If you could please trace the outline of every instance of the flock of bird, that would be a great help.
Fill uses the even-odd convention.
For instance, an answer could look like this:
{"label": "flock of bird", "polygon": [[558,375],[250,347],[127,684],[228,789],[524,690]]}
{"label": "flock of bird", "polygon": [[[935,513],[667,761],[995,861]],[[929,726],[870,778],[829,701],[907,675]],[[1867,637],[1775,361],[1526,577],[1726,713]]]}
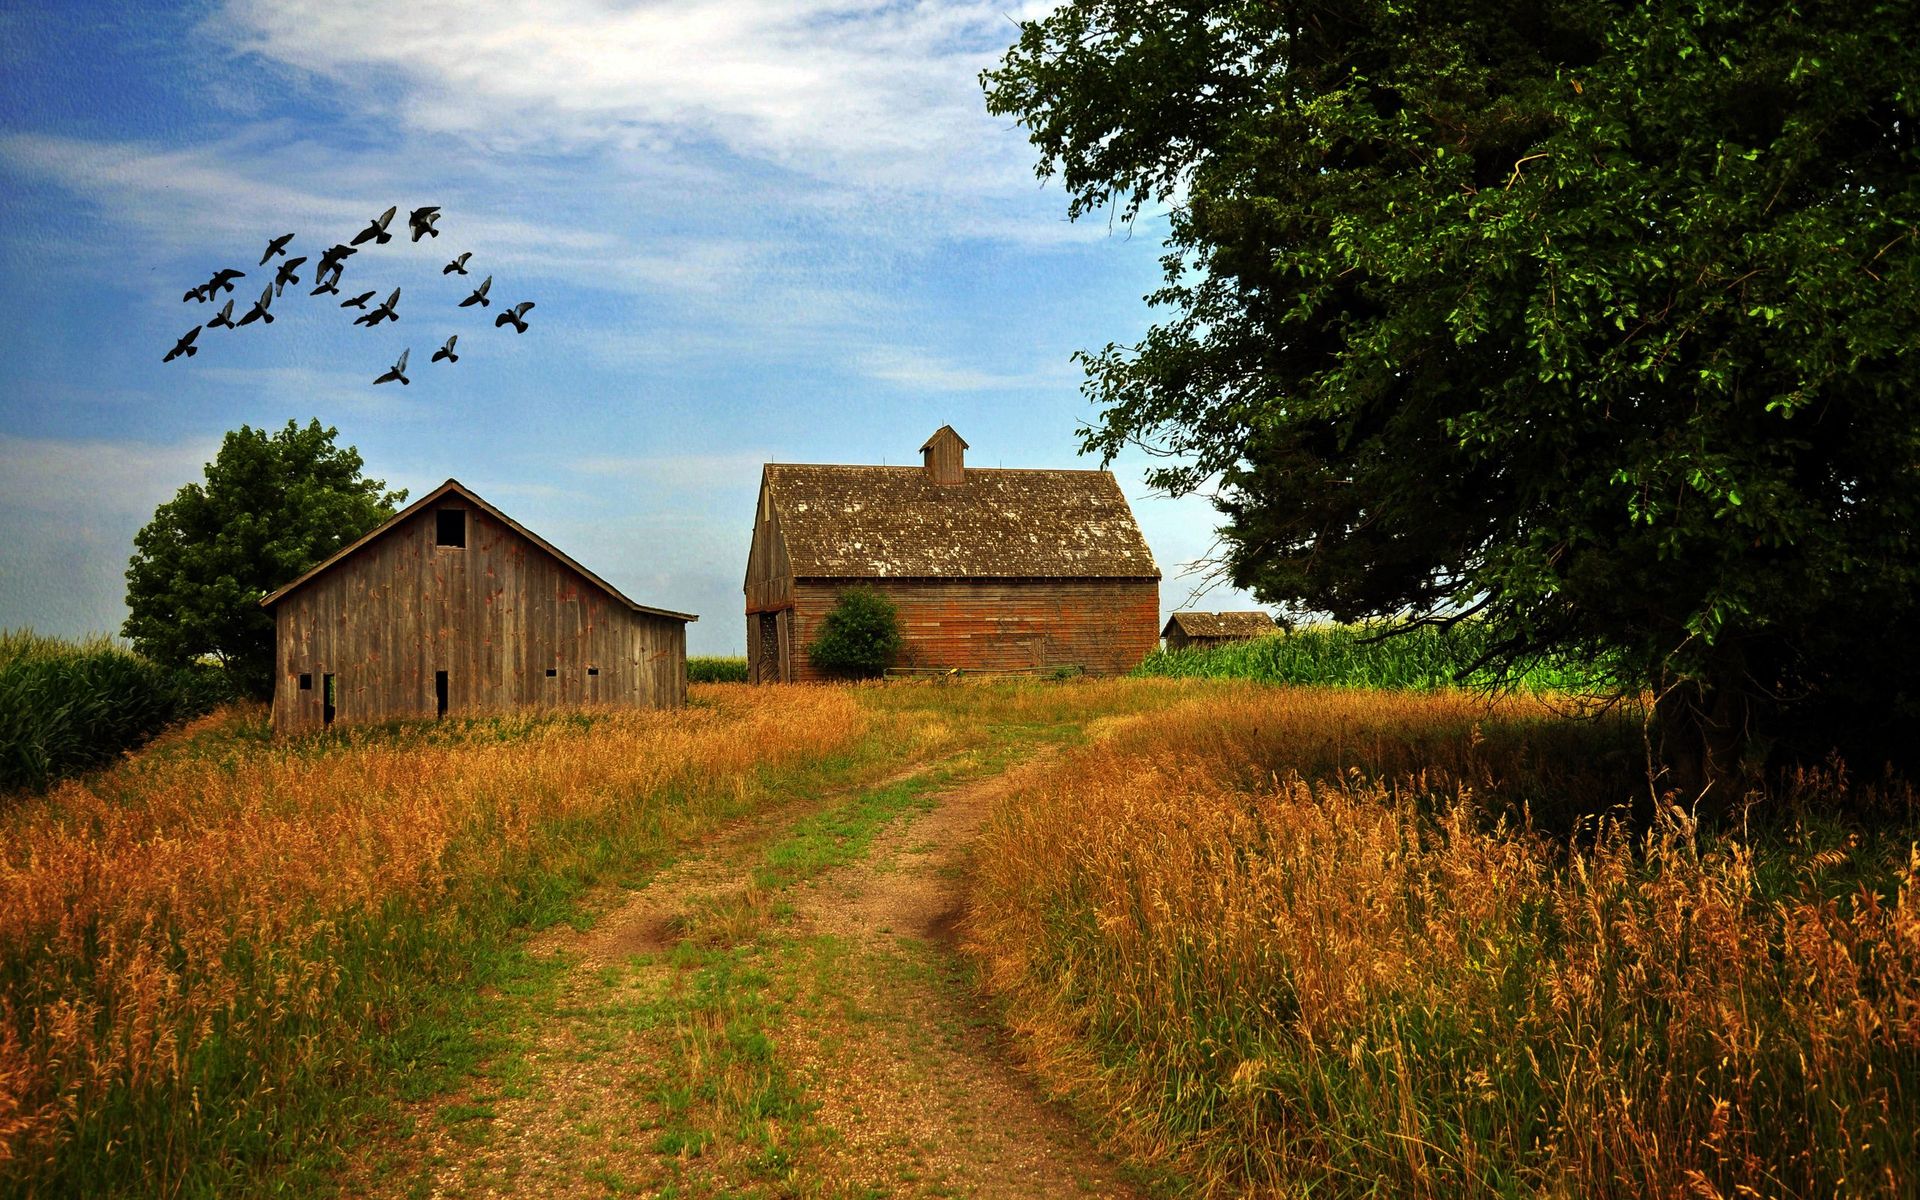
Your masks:
{"label": "flock of bird", "polygon": [[[272,301],[288,287],[302,283],[297,272],[308,260],[307,256],[290,257],[287,250],[296,234],[290,233],[269,240],[258,265],[265,266],[277,256],[281,259],[261,295],[237,321],[233,316],[235,300],[230,298],[212,319],[189,330],[163,358],[163,363],[198,354],[195,341],[203,328],[236,329],[256,322],[273,323]],[[365,244],[384,245],[394,239],[388,228],[399,211],[395,205],[373,220],[347,243],[333,245],[322,253],[314,267],[312,296],[338,295],[346,261]],[[376,329],[383,321],[397,321],[401,288],[395,287],[383,302],[369,310],[368,305],[379,289],[371,290],[343,299],[338,306],[361,311],[352,324]],[[224,267],[203,284],[187,290],[181,301],[205,304],[216,300],[221,292],[235,292],[234,281],[245,277],[246,272]],[[440,235],[435,225],[441,214],[437,205],[413,209],[407,218],[411,242]],[[528,329],[526,314],[535,307],[534,301],[523,301],[496,315],[495,328],[512,326],[519,335]],[[396,381],[406,386],[410,382],[406,374],[409,347],[388,371],[374,379],[374,385]],[[457,307],[490,306],[489,293],[493,280],[490,274]],[[433,354],[431,362],[459,362],[455,348],[460,336],[455,333]],[[467,276],[471,250],[459,254],[442,269],[442,275]]]}

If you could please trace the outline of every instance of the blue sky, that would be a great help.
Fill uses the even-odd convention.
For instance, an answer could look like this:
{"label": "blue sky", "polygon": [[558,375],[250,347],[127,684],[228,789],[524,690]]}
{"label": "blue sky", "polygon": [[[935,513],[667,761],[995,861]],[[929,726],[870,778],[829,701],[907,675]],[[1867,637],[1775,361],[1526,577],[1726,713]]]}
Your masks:
{"label": "blue sky", "polygon": [[[1018,5],[794,0],[538,5],[244,0],[179,7],[77,6],[0,13],[0,305],[14,317],[0,348],[0,624],[67,634],[118,629],[132,533],[211,457],[224,430],[317,417],[362,451],[369,473],[417,495],[453,475],[644,603],[696,612],[693,653],[742,652],[741,585],[760,463],[908,461],[943,422],[965,435],[977,466],[1080,466],[1075,427],[1092,416],[1070,354],[1144,331],[1165,221],[1066,223],[1061,189],[1038,184],[1024,132],[985,113],[976,78],[1014,39]],[[355,329],[335,298],[310,296],[312,258],[393,204],[441,206],[440,239],[367,248],[347,263],[343,293],[403,287],[400,322]],[[292,231],[303,283],[275,301],[273,326],[201,331],[198,357],[161,365],[162,353],[216,310],[179,297],[225,264],[244,270],[235,316],[260,292],[265,240]],[[1163,608],[1185,607],[1198,579],[1180,572],[1212,546],[1214,514],[1205,500],[1154,497],[1141,482],[1144,459],[1114,464],[1164,572]],[[536,301],[525,336],[493,327],[491,316],[521,298]],[[495,307],[459,309],[455,302],[488,273]],[[370,381],[411,347],[409,387]],[[462,361],[430,365],[430,351],[456,332]],[[1218,587],[1199,606],[1253,607],[1248,598]],[[442,277],[441,265],[470,249],[472,277]]]}

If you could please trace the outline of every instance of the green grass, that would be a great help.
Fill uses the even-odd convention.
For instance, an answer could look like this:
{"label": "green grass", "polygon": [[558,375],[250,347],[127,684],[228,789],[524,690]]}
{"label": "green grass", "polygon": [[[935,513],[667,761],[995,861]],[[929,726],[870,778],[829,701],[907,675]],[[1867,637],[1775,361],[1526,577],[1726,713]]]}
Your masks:
{"label": "green grass", "polygon": [[110,762],[124,751],[139,746],[173,722],[208,711],[227,696],[225,686],[211,671],[171,669],[152,663],[100,636],[73,642],[34,634],[28,630],[0,631],[0,792],[23,790],[40,791],[62,777]]}
{"label": "green grass", "polygon": [[1135,675],[1180,678],[1243,679],[1266,683],[1426,691],[1452,687],[1516,687],[1530,691],[1609,692],[1615,689],[1614,678],[1603,666],[1584,661],[1535,661],[1503,680],[1486,668],[1470,669],[1491,643],[1486,627],[1475,620],[1449,627],[1315,625],[1268,637],[1204,647],[1155,651],[1136,670]]}

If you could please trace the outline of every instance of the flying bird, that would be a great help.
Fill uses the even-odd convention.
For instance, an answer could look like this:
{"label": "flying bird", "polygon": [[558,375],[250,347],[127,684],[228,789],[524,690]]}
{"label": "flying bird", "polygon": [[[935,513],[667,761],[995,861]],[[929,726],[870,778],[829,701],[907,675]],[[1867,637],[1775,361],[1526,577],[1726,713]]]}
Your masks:
{"label": "flying bird", "polygon": [[183,296],[182,301],[195,300],[201,303],[207,302],[210,298],[210,285],[204,284],[194,288],[188,289]]}
{"label": "flying bird", "polygon": [[232,280],[244,277],[246,273],[236,270],[224,268],[215,273],[207,285],[209,299],[216,295],[222,290],[229,292],[235,291]]}
{"label": "flying bird", "polygon": [[260,265],[265,265],[274,255],[284,255],[286,246],[296,234],[290,233],[277,238],[270,240],[260,261]]}
{"label": "flying bird", "polygon": [[318,274],[341,271],[345,259],[357,253],[356,249],[344,244],[335,244],[323,253],[318,261],[316,269]]}
{"label": "flying bird", "polygon": [[274,286],[276,295],[282,294],[285,287],[290,284],[297,285],[300,281],[296,271],[306,260],[306,256],[299,256],[287,260],[280,265],[274,281]]}
{"label": "flying bird", "polygon": [[463,252],[443,268],[443,274],[456,274],[467,275],[466,263],[471,257],[471,252]]}
{"label": "flying bird", "polygon": [[192,330],[188,331],[164,357],[163,362],[170,362],[182,355],[192,357],[199,351],[193,344],[196,337],[202,327],[197,324]]}
{"label": "flying bird", "polygon": [[317,280],[316,285],[309,294],[316,296],[326,294],[339,295],[338,283],[341,276],[336,272],[329,277]]}
{"label": "flying bird", "polygon": [[376,327],[384,320],[398,321],[396,306],[402,290],[397,286],[384,303],[354,320],[354,325],[364,324],[371,328]]}
{"label": "flying bird", "polygon": [[526,313],[535,307],[535,302],[527,301],[519,304],[496,316],[495,327],[500,327],[510,324],[514,326],[517,333],[524,333],[527,328],[524,318]]}
{"label": "flying bird", "polygon": [[231,316],[235,300],[229,298],[222,309],[207,323],[207,327],[218,327],[230,329],[236,328]]}
{"label": "flying bird", "polygon": [[376,293],[372,291],[368,291],[341,302],[340,307],[345,308],[356,308],[364,311],[367,303]]}
{"label": "flying bird", "polygon": [[431,361],[436,362],[444,359],[450,363],[456,363],[460,360],[454,350],[458,338],[457,334],[448,338],[445,344],[432,355]]}
{"label": "flying bird", "polygon": [[437,238],[439,231],[433,226],[440,214],[439,206],[427,206],[413,210],[409,216],[409,224],[412,242],[417,242],[423,235]]}
{"label": "flying bird", "polygon": [[240,327],[262,319],[267,323],[272,323],[274,319],[269,310],[274,293],[274,287],[271,282],[266,285],[259,299],[250,310],[238,323]]}
{"label": "flying bird", "polygon": [[390,370],[373,381],[376,385],[396,380],[407,386],[409,381],[405,373],[407,362],[410,352],[410,348],[403,351],[400,357]]}
{"label": "flying bird", "polygon": [[488,275],[469,297],[459,302],[459,306],[464,307],[478,304],[483,307],[489,306],[490,302],[487,296],[492,280],[492,275]]}
{"label": "flying bird", "polygon": [[397,213],[397,206],[392,206],[352,239],[351,246],[356,247],[370,240],[382,245],[392,240],[392,235],[387,232],[387,227]]}

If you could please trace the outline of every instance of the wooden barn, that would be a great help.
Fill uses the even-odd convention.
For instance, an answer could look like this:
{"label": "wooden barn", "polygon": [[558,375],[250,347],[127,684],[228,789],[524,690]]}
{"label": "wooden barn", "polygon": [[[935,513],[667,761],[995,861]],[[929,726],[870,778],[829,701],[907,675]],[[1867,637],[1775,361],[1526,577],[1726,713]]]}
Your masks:
{"label": "wooden barn", "polygon": [[923,445],[921,466],[799,465],[764,466],[745,585],[749,672],[754,682],[801,682],[821,679],[805,652],[842,591],[854,585],[872,586],[897,604],[906,649],[898,666],[928,670],[1010,671],[1068,667],[1099,674],[1121,673],[1137,665],[1157,644],[1159,570],[1112,473],[1087,470],[987,469],[965,466],[966,442],[944,425]]}
{"label": "wooden barn", "polygon": [[1225,642],[1245,640],[1272,635],[1280,631],[1280,627],[1270,614],[1261,611],[1211,613],[1191,611],[1173,613],[1161,632],[1168,650],[1215,645]]}
{"label": "wooden barn", "polygon": [[278,732],[297,732],[338,724],[592,704],[674,707],[686,696],[686,625],[695,616],[638,604],[452,479],[260,602],[274,613],[277,645],[273,725]]}

